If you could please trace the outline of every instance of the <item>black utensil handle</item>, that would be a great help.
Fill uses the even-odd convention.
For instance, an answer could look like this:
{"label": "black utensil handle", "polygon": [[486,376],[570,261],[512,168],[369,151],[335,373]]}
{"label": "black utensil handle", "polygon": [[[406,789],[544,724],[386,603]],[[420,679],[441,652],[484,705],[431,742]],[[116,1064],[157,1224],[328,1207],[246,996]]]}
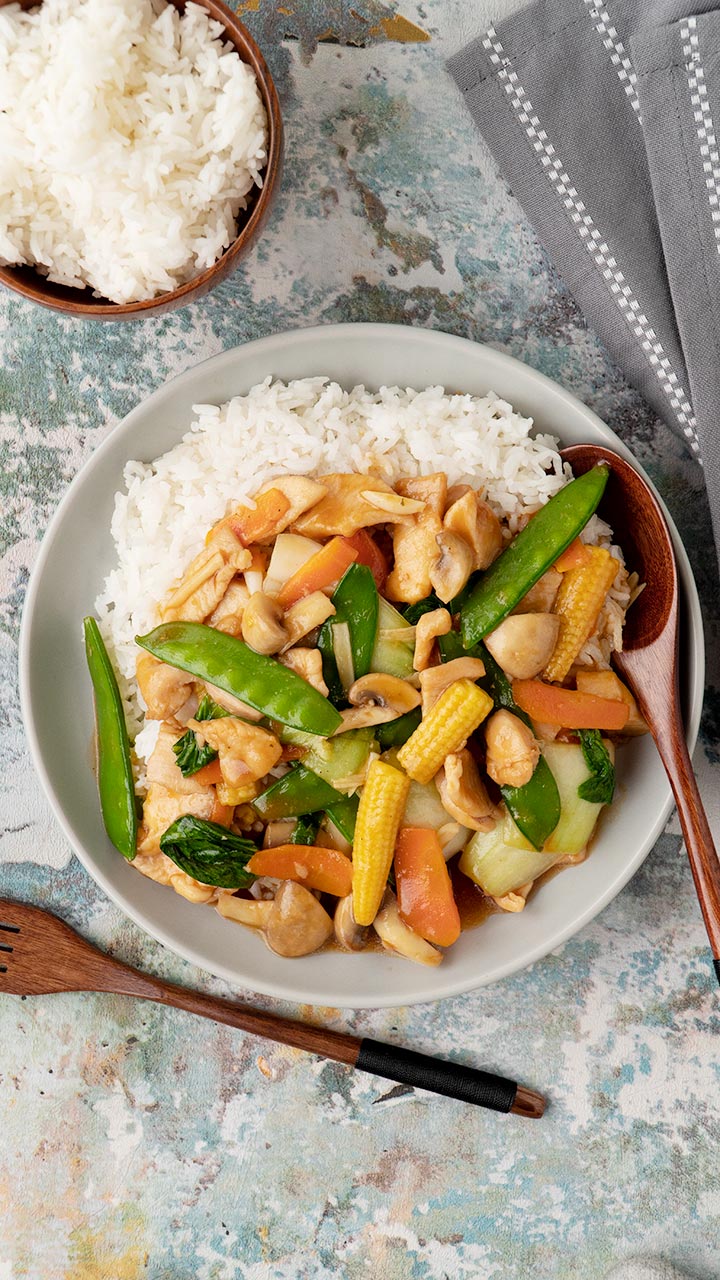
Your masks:
{"label": "black utensil handle", "polygon": [[720,983],[720,958],[714,958],[713,962],[716,975],[719,983]]}
{"label": "black utensil handle", "polygon": [[356,1064],[357,1068],[381,1077],[487,1108],[506,1113],[510,1111],[517,1095],[517,1084],[504,1078],[460,1064],[432,1057],[403,1048],[363,1038]]}

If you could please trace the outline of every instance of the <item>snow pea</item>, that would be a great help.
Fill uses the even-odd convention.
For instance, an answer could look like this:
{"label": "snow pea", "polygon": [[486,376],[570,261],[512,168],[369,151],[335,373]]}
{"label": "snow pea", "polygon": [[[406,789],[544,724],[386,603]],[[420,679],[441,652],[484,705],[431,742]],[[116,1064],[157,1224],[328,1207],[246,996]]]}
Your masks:
{"label": "snow pea", "polygon": [[113,844],[129,862],[136,856],[137,812],[129,743],[122,701],[116,677],[96,620],[87,616],[83,623],[86,656],[94,694],[97,741],[97,779],[103,820],[108,835]]}
{"label": "snow pea", "polygon": [[400,747],[406,742],[421,722],[422,716],[422,710],[418,707],[406,713],[395,720],[376,726],[374,732],[381,751],[393,747]]}
{"label": "snow pea", "polygon": [[299,764],[267,789],[253,801],[253,807],[260,817],[267,822],[293,817],[298,817],[326,810],[339,802],[339,793],[328,783],[303,765]]}
{"label": "snow pea", "polygon": [[359,804],[359,798],[357,794],[345,799],[341,799],[326,809],[327,815],[338,829],[345,839],[352,843],[354,839],[356,821]]}
{"label": "snow pea", "polygon": [[[502,786],[500,790],[509,813],[522,833],[536,849],[540,850],[560,820],[560,797],[555,779],[545,759],[541,754],[530,781],[521,787]],[[453,632],[437,639],[442,661],[464,656],[474,656],[484,661],[486,675],[478,681],[492,697],[496,707],[510,711],[530,727],[530,719],[515,705],[510,681],[481,642],[468,650],[464,649],[459,633]]]}
{"label": "snow pea", "polygon": [[160,625],[147,635],[136,638],[137,643],[157,658],[219,687],[268,717],[297,729],[329,737],[341,725],[341,718],[328,700],[297,674],[274,659],[256,652],[241,640],[202,624],[189,622],[171,622]]}
{"label": "snow pea", "polygon": [[497,627],[582,530],[597,508],[607,483],[609,468],[601,463],[569,483],[549,500],[492,564],[475,588],[461,610],[461,627],[464,646],[468,649]]}
{"label": "snow pea", "polygon": [[370,567],[355,562],[346,571],[332,596],[335,613],[322,627],[317,643],[323,657],[323,674],[333,703],[346,705],[345,693],[340,682],[335,661],[332,636],[332,626],[345,621],[349,626],[353,658],[354,672],[356,678],[366,675],[370,670],[378,625],[379,598],[377,589]]}

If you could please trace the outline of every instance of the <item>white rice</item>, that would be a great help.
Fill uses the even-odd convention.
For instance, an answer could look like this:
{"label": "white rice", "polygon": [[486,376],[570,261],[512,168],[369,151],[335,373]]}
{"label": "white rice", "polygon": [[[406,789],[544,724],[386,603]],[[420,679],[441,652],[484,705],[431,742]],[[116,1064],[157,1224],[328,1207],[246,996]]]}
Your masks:
{"label": "white rice", "polygon": [[360,386],[348,391],[322,377],[284,382],[269,379],[222,406],[197,405],[190,431],[177,446],[150,465],[130,461],[124,471],[126,491],[117,495],[112,530],[119,559],[95,605],[106,640],[113,650],[124,682],[131,728],[139,724],[134,676],[137,648],[133,639],[158,623],[157,606],[203,544],[206,530],[268,480],[280,474],[317,474],[354,471],[378,474],[392,483],[401,476],[445,471],[451,484],[465,481],[480,489],[499,518],[515,528],[520,517],[544,504],[567,480],[554,436],[530,435],[532,421],[513,411],[510,404],[494,396],[446,395],[440,386],[418,391],[393,387],[370,393]]}
{"label": "white rice", "polygon": [[45,0],[39,9],[24,13],[16,3],[0,9],[0,264],[30,264],[57,283],[79,287],[89,284],[97,295],[119,303],[148,299],[174,289],[209,267],[236,237],[236,219],[254,185],[260,186],[267,157],[267,121],[254,73],[223,38],[225,30],[197,4],[188,3],[182,16],[164,0]]}

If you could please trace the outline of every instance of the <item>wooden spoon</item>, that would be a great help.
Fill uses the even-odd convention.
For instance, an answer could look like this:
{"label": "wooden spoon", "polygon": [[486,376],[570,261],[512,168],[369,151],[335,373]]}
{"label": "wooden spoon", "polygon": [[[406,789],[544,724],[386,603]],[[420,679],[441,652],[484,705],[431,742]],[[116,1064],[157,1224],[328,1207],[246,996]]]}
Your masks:
{"label": "wooden spoon", "polygon": [[579,444],[561,451],[564,458],[578,475],[604,461],[612,471],[598,513],[612,525],[617,542],[623,548],[628,564],[646,585],[628,613],[623,636],[623,652],[614,654],[614,666],[630,687],[657,746],[675,798],[696,889],[713,954],[716,973],[720,982],[720,864],[693,770],[686,743],[679,698],[678,621],[678,577],[671,537],[659,503],[647,483],[627,461],[605,447]]}
{"label": "wooden spoon", "polygon": [[542,1095],[512,1081],[466,1065],[426,1055],[399,1047],[287,1019],[245,1005],[181,987],[143,973],[101,952],[54,915],[38,907],[0,899],[0,993],[27,996],[75,991],[109,992],[138,997],[174,1007],[294,1047],[391,1080],[501,1112],[539,1120],[546,1104]]}

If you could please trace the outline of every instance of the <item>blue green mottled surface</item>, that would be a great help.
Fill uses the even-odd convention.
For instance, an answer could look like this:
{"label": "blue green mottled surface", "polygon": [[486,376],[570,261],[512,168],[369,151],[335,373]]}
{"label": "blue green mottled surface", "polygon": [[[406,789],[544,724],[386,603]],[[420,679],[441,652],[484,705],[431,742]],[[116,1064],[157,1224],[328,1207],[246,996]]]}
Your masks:
{"label": "blue green mottled surface", "polygon": [[[411,1092],[157,1008],[99,995],[0,1001],[0,1280],[301,1280],[451,1280],[601,1277],[616,1260],[652,1251],[682,1264],[702,1280],[718,1275],[720,1082],[718,994],[675,820],[627,889],[582,933],[532,970],[483,991],[438,1005],[354,1015],[303,1009],[300,1015],[496,1068],[547,1090],[552,1104],[540,1125],[502,1118]],[[205,357],[253,337],[312,322],[376,319],[431,326],[490,342],[537,367],[579,395],[628,440],[663,492],[686,540],[703,596],[710,654],[707,712],[697,764],[716,821],[720,777],[717,583],[700,476],[668,429],[656,422],[586,328],[477,137],[444,70],[443,59],[517,0],[433,0],[341,5],[324,0],[298,0],[279,9],[271,0],[251,0],[242,6],[278,80],[287,127],[285,184],[268,233],[238,274],[209,298],[167,318],[119,326],[69,323],[4,294],[0,299],[0,660],[2,664],[0,842],[3,893],[53,906],[100,944],[151,971],[216,992],[224,986],[165,952],[119,915],[69,853],[32,774],[20,723],[14,667],[22,597],[41,533],[68,482],[109,428],[162,381]],[[387,39],[381,23],[399,12],[430,35],[424,44]]]}

